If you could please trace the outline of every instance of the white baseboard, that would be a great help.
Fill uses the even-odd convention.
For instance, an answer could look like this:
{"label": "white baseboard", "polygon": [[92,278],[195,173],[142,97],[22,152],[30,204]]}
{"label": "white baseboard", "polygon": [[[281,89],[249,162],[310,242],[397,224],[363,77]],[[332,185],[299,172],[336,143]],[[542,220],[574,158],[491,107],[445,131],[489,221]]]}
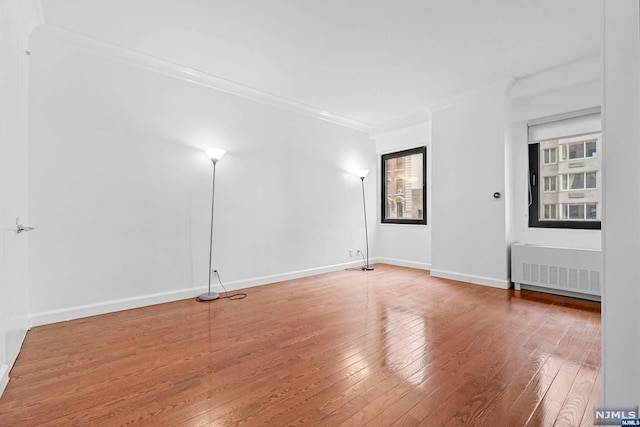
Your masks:
{"label": "white baseboard", "polygon": [[[30,314],[30,327],[38,326],[81,318],[125,310],[186,299],[194,298],[207,290],[207,286],[201,286],[160,293],[151,294],[109,301],[35,313]],[[344,263],[260,277],[229,282],[225,282],[225,287],[230,291],[264,285],[277,282],[295,279],[339,270],[350,267],[361,266],[361,260]],[[214,289],[218,292],[223,289]]]}
{"label": "white baseboard", "polygon": [[175,301],[197,296],[199,292],[194,288],[188,288],[179,290],[114,300],[99,303],[89,304],[48,311],[39,312],[30,314],[30,327],[38,326],[71,320],[135,308]]}
{"label": "white baseboard", "polygon": [[9,370],[8,365],[4,364],[0,366],[0,395],[1,397],[8,384],[9,380]]}
{"label": "white baseboard", "polygon": [[[229,282],[225,282],[225,286],[229,291],[248,288],[258,286],[305,277],[341,270],[347,268],[362,266],[362,260],[350,262],[302,270],[266,276]],[[370,259],[370,262],[373,263],[374,259]],[[206,290],[204,287],[202,289]]]}
{"label": "white baseboard", "polygon": [[427,263],[412,261],[403,260],[383,257],[379,257],[374,260],[376,262],[389,264],[398,266],[407,267],[425,270],[431,270],[431,264]]}
{"label": "white baseboard", "polygon": [[437,270],[431,269],[431,276],[436,277],[460,281],[475,284],[504,289],[509,289],[511,285],[510,281],[505,279],[504,280],[480,276]]}

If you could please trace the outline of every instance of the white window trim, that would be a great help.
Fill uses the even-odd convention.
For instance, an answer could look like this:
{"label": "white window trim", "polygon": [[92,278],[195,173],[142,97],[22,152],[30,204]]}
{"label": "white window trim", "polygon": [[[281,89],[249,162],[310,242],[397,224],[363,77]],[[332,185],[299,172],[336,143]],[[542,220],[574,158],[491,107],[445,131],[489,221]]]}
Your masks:
{"label": "white window trim", "polygon": [[551,116],[528,120],[527,127],[528,138],[529,143],[534,143],[561,138],[564,138],[601,132],[601,107],[592,107],[584,109]]}

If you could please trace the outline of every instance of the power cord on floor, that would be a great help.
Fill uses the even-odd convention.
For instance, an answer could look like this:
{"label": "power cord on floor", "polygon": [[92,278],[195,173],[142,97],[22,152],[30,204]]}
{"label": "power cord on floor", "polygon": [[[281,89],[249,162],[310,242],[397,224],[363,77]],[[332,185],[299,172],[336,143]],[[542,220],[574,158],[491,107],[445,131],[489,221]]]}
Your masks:
{"label": "power cord on floor", "polygon": [[224,290],[226,295],[226,296],[219,298],[227,298],[231,300],[237,300],[246,298],[247,294],[243,292],[238,293],[230,295],[228,295],[228,292],[224,286],[219,274],[217,270],[213,270],[216,275],[220,284]]}
{"label": "power cord on floor", "polygon": [[237,300],[246,298],[247,294],[243,292],[241,292],[230,295],[229,294],[223,283],[217,270],[213,270],[213,272],[217,277],[220,284],[224,290],[225,296],[219,296],[218,300],[219,299],[224,299]]}

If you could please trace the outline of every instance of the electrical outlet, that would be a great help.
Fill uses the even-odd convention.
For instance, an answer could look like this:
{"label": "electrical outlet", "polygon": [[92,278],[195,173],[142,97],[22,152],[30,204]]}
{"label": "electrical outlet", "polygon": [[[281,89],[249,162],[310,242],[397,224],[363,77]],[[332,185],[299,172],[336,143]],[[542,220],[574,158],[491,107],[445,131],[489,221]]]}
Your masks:
{"label": "electrical outlet", "polygon": [[351,249],[349,249],[349,257],[353,257],[353,250]]}

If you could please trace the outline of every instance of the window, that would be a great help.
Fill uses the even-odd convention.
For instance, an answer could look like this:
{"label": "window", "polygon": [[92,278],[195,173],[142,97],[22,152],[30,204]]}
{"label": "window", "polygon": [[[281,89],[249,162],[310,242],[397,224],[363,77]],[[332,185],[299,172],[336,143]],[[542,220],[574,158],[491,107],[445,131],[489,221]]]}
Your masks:
{"label": "window", "polygon": [[381,223],[416,224],[426,224],[426,146],[387,154],[381,156],[382,212]]}
{"label": "window", "polygon": [[602,140],[599,108],[566,114],[561,116],[533,121],[528,124],[529,144],[529,227],[596,229],[601,229],[602,180],[601,165]]}
{"label": "window", "polygon": [[565,144],[561,145],[561,156],[562,160],[568,160],[588,158],[597,157],[597,139],[592,140],[579,142],[580,143],[569,144]]}
{"label": "window", "polygon": [[557,191],[557,176],[548,176],[544,177],[544,192],[553,192]]}
{"label": "window", "polygon": [[562,184],[561,191],[575,190],[592,189],[596,189],[597,176],[597,172],[587,172],[564,174],[561,175],[562,180]]}
{"label": "window", "polygon": [[563,204],[561,210],[563,219],[584,219],[585,215],[584,214],[585,210],[584,209],[584,204]]}
{"label": "window", "polygon": [[554,220],[557,219],[557,205],[553,204],[545,204],[544,207],[544,219],[550,220]]}
{"label": "window", "polygon": [[597,207],[597,203],[575,203],[571,204],[565,204],[561,205],[561,213],[562,219],[571,220],[594,220],[598,218]]}
{"label": "window", "polygon": [[547,149],[543,149],[543,155],[544,163],[545,165],[558,163],[557,162],[557,148],[551,148]]}

